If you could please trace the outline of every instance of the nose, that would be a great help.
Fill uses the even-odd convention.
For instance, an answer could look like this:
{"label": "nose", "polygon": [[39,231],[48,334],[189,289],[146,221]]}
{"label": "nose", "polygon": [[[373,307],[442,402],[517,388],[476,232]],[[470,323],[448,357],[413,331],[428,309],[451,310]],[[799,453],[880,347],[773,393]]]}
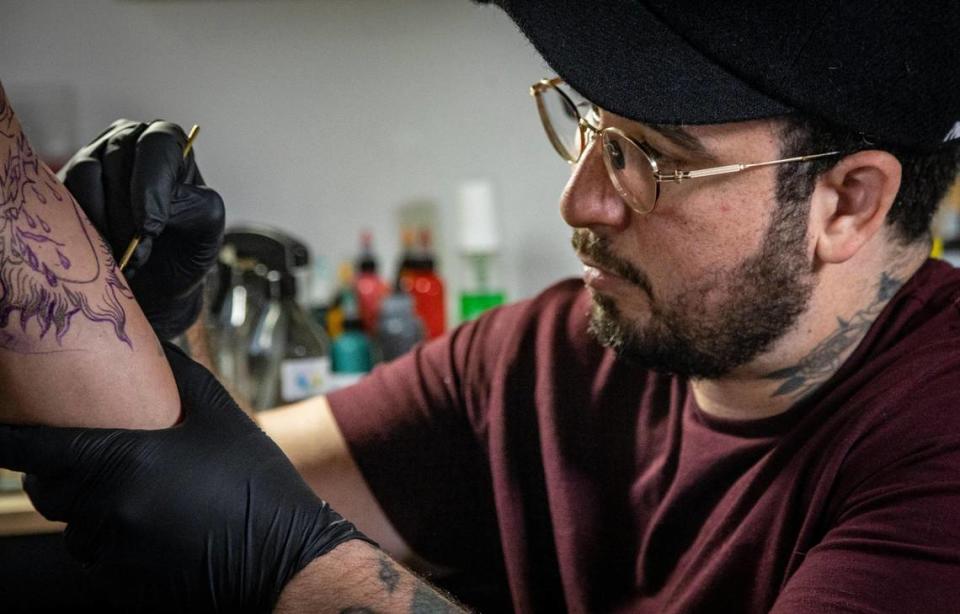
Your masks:
{"label": "nose", "polygon": [[575,228],[586,228],[597,231],[600,227],[622,231],[629,223],[632,212],[618,194],[609,177],[602,158],[602,139],[595,139],[583,154],[579,162],[573,166],[573,171],[560,199],[561,216],[568,225]]}

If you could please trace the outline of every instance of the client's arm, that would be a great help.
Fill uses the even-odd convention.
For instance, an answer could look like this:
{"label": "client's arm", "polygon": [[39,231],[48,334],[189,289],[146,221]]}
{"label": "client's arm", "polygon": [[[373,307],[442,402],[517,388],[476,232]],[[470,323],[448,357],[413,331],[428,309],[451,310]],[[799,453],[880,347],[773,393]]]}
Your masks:
{"label": "client's arm", "polygon": [[[280,449],[237,406],[211,374],[178,351],[168,348],[168,359],[182,393],[184,419],[176,428],[156,430],[81,429],[0,425],[0,465],[29,473],[24,489],[47,518],[69,522],[64,538],[67,549],[86,565],[92,586],[117,602],[123,611],[176,612],[188,611],[265,612],[276,606],[276,612],[456,612],[456,606],[366,542],[367,538],[312,492]],[[409,503],[414,510],[419,503],[414,497]]]}
{"label": "client's arm", "polygon": [[67,190],[35,155],[0,85],[0,422],[61,425],[159,428],[174,424],[180,412],[176,384],[155,336],[132,295],[108,248]]}

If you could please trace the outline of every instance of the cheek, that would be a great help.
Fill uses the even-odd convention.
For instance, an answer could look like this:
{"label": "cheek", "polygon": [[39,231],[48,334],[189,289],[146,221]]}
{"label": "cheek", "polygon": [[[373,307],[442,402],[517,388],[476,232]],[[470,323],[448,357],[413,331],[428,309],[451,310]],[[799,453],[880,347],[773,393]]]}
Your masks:
{"label": "cheek", "polygon": [[[671,194],[671,206],[659,209],[647,218],[637,217],[632,234],[633,253],[641,255],[636,262],[649,277],[658,296],[671,296],[694,287],[706,287],[741,264],[744,260],[757,253],[762,243],[773,200],[770,193],[747,194],[736,188],[736,182],[714,186],[696,186],[697,189]],[[671,187],[688,188],[690,184]]]}

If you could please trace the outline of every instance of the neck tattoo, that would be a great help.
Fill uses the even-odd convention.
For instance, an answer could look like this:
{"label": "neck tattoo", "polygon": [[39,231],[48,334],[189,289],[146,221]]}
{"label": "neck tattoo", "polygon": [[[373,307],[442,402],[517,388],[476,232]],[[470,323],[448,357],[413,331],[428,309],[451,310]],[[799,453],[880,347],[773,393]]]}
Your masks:
{"label": "neck tattoo", "polygon": [[847,354],[864,336],[884,307],[903,283],[903,279],[898,279],[884,271],[879,281],[877,293],[873,301],[866,307],[847,319],[839,318],[837,329],[819,344],[796,365],[774,371],[765,375],[764,379],[782,382],[772,396],[777,397],[788,395],[803,398],[809,394],[835,373],[842,363]]}

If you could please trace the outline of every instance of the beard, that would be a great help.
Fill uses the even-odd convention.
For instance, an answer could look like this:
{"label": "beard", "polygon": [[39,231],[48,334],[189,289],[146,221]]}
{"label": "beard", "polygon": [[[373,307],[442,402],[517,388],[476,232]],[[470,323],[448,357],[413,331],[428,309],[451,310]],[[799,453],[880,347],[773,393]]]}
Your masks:
{"label": "beard", "polygon": [[[572,242],[578,252],[625,279],[649,297],[650,314],[647,322],[640,324],[623,315],[612,297],[594,291],[589,330],[598,341],[638,366],[694,378],[717,378],[750,361],[767,350],[794,326],[808,305],[813,288],[813,266],[806,252],[807,213],[809,201],[778,205],[758,251],[737,265],[683,292],[667,304],[656,299],[651,283],[642,271],[612,253],[608,241],[584,229],[575,230]],[[719,290],[719,302],[708,306],[705,298]]]}

